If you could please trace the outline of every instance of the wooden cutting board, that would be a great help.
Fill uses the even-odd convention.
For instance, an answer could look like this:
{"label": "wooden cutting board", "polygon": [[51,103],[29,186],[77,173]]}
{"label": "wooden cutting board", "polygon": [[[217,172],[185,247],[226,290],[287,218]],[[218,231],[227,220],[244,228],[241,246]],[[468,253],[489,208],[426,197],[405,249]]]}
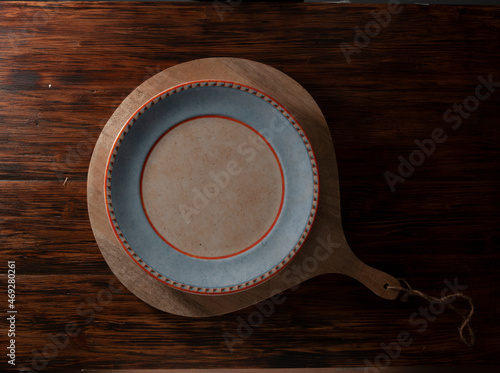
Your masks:
{"label": "wooden cutting board", "polygon": [[[324,117],[315,101],[300,84],[281,72],[269,66],[254,61],[232,58],[207,58],[177,65],[163,71],[141,84],[121,103],[104,128],[95,147],[89,168],[87,193],[89,215],[95,237],[102,254],[113,272],[128,289],[145,302],[165,312],[192,317],[203,317],[228,313],[257,303],[311,278],[326,273],[338,273],[350,276],[358,280],[378,295],[387,299],[396,299],[398,291],[386,289],[386,285],[399,286],[399,282],[393,277],[366,265],[353,254],[346,241],[342,228],[340,213],[340,201],[336,160],[331,136]],[[165,285],[147,273],[135,263],[125,251],[116,237],[107,216],[104,188],[104,183],[108,158],[114,143],[124,124],[140,106],[153,97],[169,88],[185,82],[210,79],[233,81],[253,87],[273,97],[293,115],[308,136],[315,153],[319,169],[321,193],[316,218],[309,236],[299,252],[285,268],[270,279],[255,287],[244,291],[222,295],[202,295],[184,292]]]}

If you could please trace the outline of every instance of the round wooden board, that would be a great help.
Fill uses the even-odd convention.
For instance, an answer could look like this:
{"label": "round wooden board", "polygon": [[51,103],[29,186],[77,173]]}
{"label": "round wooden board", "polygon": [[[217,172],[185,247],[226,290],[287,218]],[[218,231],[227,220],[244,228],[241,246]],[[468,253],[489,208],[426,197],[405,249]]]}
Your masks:
{"label": "round wooden board", "polygon": [[[399,292],[386,289],[384,285],[399,286],[399,282],[394,278],[359,261],[347,245],[341,223],[337,167],[332,140],[324,117],[315,101],[302,86],[285,74],[267,65],[253,61],[234,58],[208,58],[188,62],[168,68],[141,84],[123,101],[106,124],[96,144],[89,167],[87,192],[89,216],[97,243],[105,259],[113,272],[128,289],[145,302],[165,312],[192,317],[203,317],[224,314],[250,306],[311,278],[324,273],[342,273],[357,279],[381,297],[394,300]],[[190,81],[210,79],[227,80],[251,86],[272,96],[292,114],[307,134],[316,155],[320,178],[320,194],[318,210],[314,225],[306,242],[291,263],[276,275],[258,286],[241,292],[223,295],[202,295],[187,293],[167,286],[151,276],[134,263],[119,243],[108,220],[105,201],[104,185],[106,165],[111,148],[123,125],[142,104],[159,93],[173,86]]]}

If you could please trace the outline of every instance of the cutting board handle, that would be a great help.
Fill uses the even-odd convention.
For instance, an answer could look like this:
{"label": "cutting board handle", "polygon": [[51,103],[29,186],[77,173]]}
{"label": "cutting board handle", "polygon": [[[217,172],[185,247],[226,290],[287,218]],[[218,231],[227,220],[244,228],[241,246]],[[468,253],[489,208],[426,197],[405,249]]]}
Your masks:
{"label": "cutting board handle", "polygon": [[356,256],[347,245],[343,250],[342,260],[336,262],[335,268],[330,268],[330,272],[344,274],[357,280],[363,284],[379,296],[385,299],[392,300],[397,298],[399,294],[399,290],[392,289],[389,287],[400,287],[401,285],[397,279],[390,275],[367,265]]}

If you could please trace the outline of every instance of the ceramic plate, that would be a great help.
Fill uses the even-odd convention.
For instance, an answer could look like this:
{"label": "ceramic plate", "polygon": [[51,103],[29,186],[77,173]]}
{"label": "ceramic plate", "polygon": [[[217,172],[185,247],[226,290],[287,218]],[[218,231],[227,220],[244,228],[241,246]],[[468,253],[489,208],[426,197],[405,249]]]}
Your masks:
{"label": "ceramic plate", "polygon": [[315,218],[319,195],[319,181],[316,160],[306,135],[291,114],[271,97],[253,88],[234,82],[214,80],[186,83],[166,90],[142,105],[124,125],[112,148],[107,165],[105,187],[109,220],[119,241],[134,262],[149,274],[167,285],[183,291],[201,294],[221,294],[241,291],[260,284],[284,268],[300,249],[308,235]]}

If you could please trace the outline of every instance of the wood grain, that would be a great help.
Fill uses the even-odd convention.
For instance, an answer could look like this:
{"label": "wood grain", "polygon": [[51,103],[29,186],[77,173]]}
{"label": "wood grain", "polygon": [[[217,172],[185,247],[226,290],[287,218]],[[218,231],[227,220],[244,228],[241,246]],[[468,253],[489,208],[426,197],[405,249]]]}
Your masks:
{"label": "wood grain", "polygon": [[[381,11],[386,7],[327,4],[244,4],[226,12],[222,21],[212,4],[66,3],[0,3],[0,205],[0,260],[15,260],[19,270],[17,304],[19,310],[17,356],[19,365],[31,366],[32,355],[50,342],[49,333],[62,333],[67,322],[75,321],[83,331],[46,364],[53,369],[148,368],[243,368],[361,366],[383,352],[380,343],[392,343],[402,329],[409,332],[415,340],[390,366],[496,364],[499,341],[499,211],[500,94],[495,92],[403,183],[392,194],[383,177],[385,170],[397,171],[399,154],[405,157],[416,148],[413,140],[427,138],[434,128],[450,126],[441,119],[445,111],[474,93],[478,75],[500,77],[500,8],[492,7],[407,6],[348,65],[339,47],[340,42],[353,43],[355,25],[361,28],[371,19],[370,10]],[[224,342],[224,332],[237,336],[238,316],[247,321],[255,306],[224,316],[205,319],[188,319],[154,310],[125,289],[99,311],[91,323],[78,314],[78,306],[99,293],[113,277],[94,240],[86,210],[86,177],[92,149],[101,130],[122,99],[151,75],[176,64],[198,58],[221,56],[246,58],[269,64],[296,79],[317,100],[329,126],[338,164],[343,227],[349,244],[362,260],[392,275],[404,277],[416,288],[438,296],[444,287],[443,280],[457,278],[477,305],[473,323],[478,338],[475,348],[465,348],[458,339],[458,318],[448,312],[438,316],[423,333],[407,319],[424,304],[414,300],[407,303],[384,301],[346,276],[322,275],[285,294],[285,301],[231,353]],[[45,8],[48,20],[33,26],[34,16]],[[5,291],[5,268],[0,276]],[[5,347],[6,335],[2,333],[0,344]],[[0,368],[12,368],[2,359]]]}

